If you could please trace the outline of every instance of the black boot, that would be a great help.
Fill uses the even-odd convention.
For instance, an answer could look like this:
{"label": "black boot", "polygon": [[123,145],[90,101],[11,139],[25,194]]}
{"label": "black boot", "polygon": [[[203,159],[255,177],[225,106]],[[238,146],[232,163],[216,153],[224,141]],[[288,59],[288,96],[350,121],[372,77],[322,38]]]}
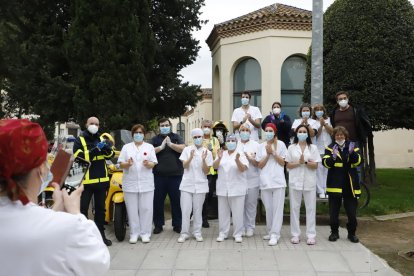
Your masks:
{"label": "black boot", "polygon": [[329,241],[334,242],[338,240],[339,238],[339,233],[335,231],[332,231],[329,237]]}
{"label": "black boot", "polygon": [[349,234],[348,232],[348,238],[351,242],[356,243],[360,242],[359,241],[359,238],[354,234]]}
{"label": "black boot", "polygon": [[106,246],[110,246],[112,245],[112,241],[106,238],[104,230],[102,230],[100,231],[102,238],[102,239],[104,243]]}
{"label": "black boot", "polygon": [[203,219],[202,226],[204,228],[209,228],[210,227],[209,223],[207,219],[205,219],[204,221]]}

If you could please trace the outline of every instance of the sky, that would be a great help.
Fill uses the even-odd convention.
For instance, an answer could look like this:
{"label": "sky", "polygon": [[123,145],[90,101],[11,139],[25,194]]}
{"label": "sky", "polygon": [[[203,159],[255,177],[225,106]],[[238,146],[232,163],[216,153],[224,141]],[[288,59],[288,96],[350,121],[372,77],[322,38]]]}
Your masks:
{"label": "sky", "polygon": [[[183,69],[180,73],[183,77],[183,81],[187,81],[191,84],[199,85],[203,88],[211,88],[212,79],[211,58],[211,53],[205,41],[213,29],[214,25],[254,11],[275,3],[284,4],[308,10],[312,10],[312,0],[205,0],[205,5],[201,10],[202,13],[200,19],[209,21],[208,23],[202,26],[201,30],[193,32],[193,34],[196,39],[200,41],[200,48],[197,59],[193,64]],[[324,12],[335,0],[323,0]],[[414,4],[414,0],[409,1]]]}

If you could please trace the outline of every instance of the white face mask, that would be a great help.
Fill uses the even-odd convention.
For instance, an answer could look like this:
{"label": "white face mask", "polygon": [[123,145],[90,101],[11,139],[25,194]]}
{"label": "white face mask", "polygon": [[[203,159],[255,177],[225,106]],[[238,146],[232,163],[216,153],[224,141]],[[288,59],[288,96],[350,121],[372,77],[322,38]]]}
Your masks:
{"label": "white face mask", "polygon": [[99,128],[98,126],[94,125],[89,125],[87,128],[88,131],[92,134],[96,134],[98,132]]}
{"label": "white face mask", "polygon": [[344,108],[348,106],[348,100],[346,99],[344,99],[340,101],[337,103],[341,106],[340,107]]}
{"label": "white face mask", "polygon": [[273,110],[273,114],[277,115],[280,114],[281,110],[281,108],[273,108],[272,112]]}
{"label": "white face mask", "polygon": [[345,143],[345,139],[341,140],[335,140],[335,141],[339,146],[343,146]]}
{"label": "white face mask", "polygon": [[206,127],[207,128],[203,128],[203,132],[205,135],[209,135],[211,133],[211,129]]}

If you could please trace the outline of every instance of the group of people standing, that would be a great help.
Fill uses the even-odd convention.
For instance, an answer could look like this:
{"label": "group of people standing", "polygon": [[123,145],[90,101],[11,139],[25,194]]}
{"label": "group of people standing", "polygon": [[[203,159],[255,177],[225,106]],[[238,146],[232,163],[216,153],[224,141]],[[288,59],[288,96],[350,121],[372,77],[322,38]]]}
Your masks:
{"label": "group of people standing", "polygon": [[[217,243],[229,238],[231,219],[233,227],[232,236],[235,242],[242,242],[243,237],[254,236],[256,212],[259,193],[265,207],[267,236],[262,237],[272,246],[278,243],[283,220],[285,192],[288,183],[289,187],[291,242],[295,244],[300,242],[299,212],[303,196],[306,210],[306,244],[311,245],[316,244],[316,197],[329,198],[331,234],[328,240],[333,241],[338,240],[339,210],[343,201],[348,217],[348,240],[359,242],[355,233],[357,224],[356,217],[357,198],[361,194],[357,169],[362,160],[359,145],[371,130],[367,117],[360,109],[348,104],[349,94],[343,90],[336,94],[338,106],[329,117],[323,105],[318,104],[312,107],[304,102],[299,109],[299,117],[293,121],[284,113],[280,102],[273,103],[271,113],[263,119],[259,108],[250,105],[251,94],[246,92],[241,95],[241,106],[235,109],[231,118],[234,133],[228,134],[224,130],[216,131],[211,121],[205,119],[199,128],[191,130],[192,141],[186,146],[182,138],[171,131],[171,122],[166,118],[158,120],[159,134],[153,137],[149,143],[144,142],[145,128],[141,125],[135,125],[132,129],[133,142],[124,146],[118,161],[124,172],[124,179],[128,184],[123,184],[130,225],[130,242],[135,244],[140,237],[143,243],[150,241],[152,222],[154,226],[153,233],[158,234],[164,230],[164,201],[168,193],[171,206],[173,230],[180,234],[177,241],[183,243],[192,236],[199,242],[203,241],[202,227],[209,227],[207,212],[213,195],[217,195],[219,228]],[[259,129],[264,129],[264,142],[259,143]],[[190,231],[191,216],[194,225]],[[154,209],[149,208],[152,200]]]}

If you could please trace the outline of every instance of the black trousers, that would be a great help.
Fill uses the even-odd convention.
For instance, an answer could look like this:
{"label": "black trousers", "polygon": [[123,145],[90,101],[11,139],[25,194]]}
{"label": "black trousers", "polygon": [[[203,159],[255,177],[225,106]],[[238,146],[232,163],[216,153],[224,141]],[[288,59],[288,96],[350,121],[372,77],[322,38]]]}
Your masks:
{"label": "black trousers", "polygon": [[172,218],[172,227],[181,227],[182,221],[182,216],[180,204],[180,192],[179,187],[182,179],[182,175],[174,176],[164,176],[154,175],[154,180],[155,188],[154,192],[153,213],[153,221],[155,227],[161,227],[165,224],[164,211],[164,204],[167,194],[168,194],[170,201],[171,210]]}
{"label": "black trousers", "polygon": [[329,193],[328,202],[329,200],[329,207],[330,221],[331,231],[334,233],[338,233],[339,223],[339,213],[343,200],[345,210],[348,218],[348,222],[346,226],[347,226],[348,234],[355,235],[356,230],[357,226],[356,212],[358,203],[356,198],[351,195],[333,193]]}
{"label": "black trousers", "polygon": [[105,218],[105,202],[107,191],[109,187],[109,182],[102,182],[104,183],[88,184],[84,184],[84,190],[81,196],[80,203],[80,208],[81,213],[85,215],[88,218],[89,207],[92,196],[94,196],[95,215],[94,220],[98,228],[101,232],[104,230]]}
{"label": "black trousers", "polygon": [[213,175],[207,175],[209,190],[210,191],[206,194],[206,198],[203,205],[202,214],[203,221],[205,221],[209,218],[213,219],[218,217],[218,203],[216,195],[215,197],[216,189],[216,184],[218,176],[217,174]]}

